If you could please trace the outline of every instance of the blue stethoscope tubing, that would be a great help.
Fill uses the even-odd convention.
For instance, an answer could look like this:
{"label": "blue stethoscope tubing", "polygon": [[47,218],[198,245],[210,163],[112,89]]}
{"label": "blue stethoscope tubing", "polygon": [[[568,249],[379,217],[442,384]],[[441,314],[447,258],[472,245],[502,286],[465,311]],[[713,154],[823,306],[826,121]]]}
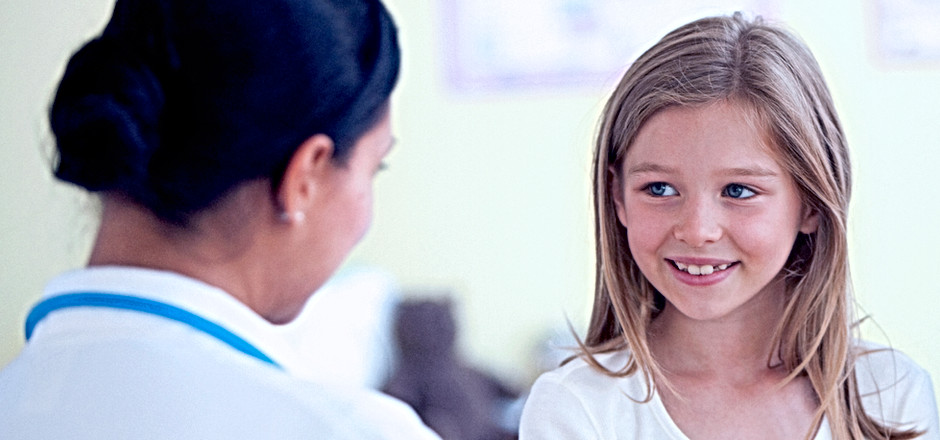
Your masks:
{"label": "blue stethoscope tubing", "polygon": [[158,301],[127,295],[104,293],[87,293],[83,292],[59,295],[40,301],[28,314],[25,325],[26,341],[30,339],[37,324],[51,313],[62,309],[82,307],[92,307],[128,310],[159,316],[188,325],[217,339],[243,353],[280,368],[278,364],[249,342],[218,324],[183,309]]}

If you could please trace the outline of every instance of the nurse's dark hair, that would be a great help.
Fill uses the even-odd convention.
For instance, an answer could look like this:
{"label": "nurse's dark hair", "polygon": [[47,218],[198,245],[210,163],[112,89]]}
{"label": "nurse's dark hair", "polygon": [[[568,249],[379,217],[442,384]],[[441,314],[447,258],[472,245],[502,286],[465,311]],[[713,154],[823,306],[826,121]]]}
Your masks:
{"label": "nurse's dark hair", "polygon": [[[595,296],[591,322],[579,356],[599,370],[614,377],[642,373],[651,399],[655,383],[669,385],[651,352],[647,333],[666,301],[637,266],[630,250],[627,233],[617,217],[612,186],[618,179],[610,170],[619,170],[640,129],[657,113],[672,107],[701,108],[716,102],[729,102],[743,110],[757,128],[763,130],[778,157],[795,182],[805,208],[814,211],[820,222],[815,233],[798,235],[782,275],[786,279],[787,304],[775,331],[775,348],[788,380],[807,376],[820,404],[813,427],[827,421],[836,439],[900,439],[916,437],[920,433],[880,423],[864,412],[855,374],[855,361],[862,354],[854,343],[847,241],[847,214],[851,191],[851,171],[848,146],[829,90],[812,52],[797,36],[780,26],[736,14],[699,19],[671,31],[632,64],[607,102],[600,122],[594,156],[594,196],[596,251]],[[609,369],[597,362],[596,353],[628,349],[631,356],[622,368]],[[768,368],[776,362],[768,358]]]}
{"label": "nurse's dark hair", "polygon": [[121,194],[172,224],[185,226],[196,213],[212,205],[244,181],[268,178],[277,189],[289,159],[304,141],[315,134],[326,134],[334,143],[333,160],[343,165],[357,139],[380,119],[398,77],[400,56],[394,22],[379,0],[117,0],[109,23],[100,35],[84,45],[70,59],[50,110],[50,122],[57,144],[56,177],[93,191]]}

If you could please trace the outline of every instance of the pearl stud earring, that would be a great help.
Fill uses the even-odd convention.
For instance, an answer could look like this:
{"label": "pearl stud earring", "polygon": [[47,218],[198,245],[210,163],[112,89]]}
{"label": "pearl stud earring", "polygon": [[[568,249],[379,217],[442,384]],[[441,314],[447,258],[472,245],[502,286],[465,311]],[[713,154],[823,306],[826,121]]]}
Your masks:
{"label": "pearl stud earring", "polygon": [[300,211],[295,211],[293,212],[282,212],[280,215],[280,220],[289,223],[302,223],[306,217],[304,212]]}

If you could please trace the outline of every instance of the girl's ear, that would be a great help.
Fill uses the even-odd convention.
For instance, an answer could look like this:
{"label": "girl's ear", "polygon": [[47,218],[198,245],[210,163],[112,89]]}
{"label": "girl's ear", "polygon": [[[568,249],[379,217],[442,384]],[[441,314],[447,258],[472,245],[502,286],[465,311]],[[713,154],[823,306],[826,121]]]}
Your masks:
{"label": "girl's ear", "polygon": [[819,214],[817,210],[813,208],[808,207],[804,207],[804,212],[799,231],[805,234],[810,234],[816,232],[819,222]]}
{"label": "girl's ear", "polygon": [[334,146],[332,139],[324,134],[316,134],[303,142],[290,159],[287,166],[277,194],[277,199],[282,210],[281,215],[287,214],[287,218],[296,217],[303,218],[311,208],[319,195],[333,170],[332,158]]}
{"label": "girl's ear", "polygon": [[622,226],[626,227],[626,213],[623,196],[623,185],[620,178],[620,174],[614,165],[610,165],[608,168],[610,187],[609,188],[610,194],[614,202],[617,216]]}

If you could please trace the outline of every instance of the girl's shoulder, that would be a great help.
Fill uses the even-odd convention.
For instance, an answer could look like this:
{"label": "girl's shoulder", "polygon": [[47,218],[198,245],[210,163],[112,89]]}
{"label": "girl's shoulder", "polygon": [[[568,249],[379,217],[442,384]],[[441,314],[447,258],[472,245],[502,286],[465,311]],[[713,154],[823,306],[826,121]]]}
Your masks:
{"label": "girl's shoulder", "polygon": [[928,372],[907,355],[890,347],[866,341],[857,341],[855,345],[856,350],[855,371],[858,388],[866,413],[882,422],[890,425],[912,423],[922,430],[926,430],[934,435],[938,435],[938,411],[932,382]]}
{"label": "girl's shoulder", "polygon": [[609,386],[614,382],[625,382],[643,375],[633,374],[626,376],[619,376],[605,373],[599,366],[614,373],[621,371],[629,362],[631,355],[628,349],[616,351],[596,354],[593,355],[593,360],[599,365],[592,365],[583,354],[574,356],[557,368],[542,374],[541,378],[557,382],[568,383],[575,383],[596,384],[600,386]]}
{"label": "girl's shoulder", "polygon": [[926,381],[930,382],[929,374],[911,358],[905,354],[891,347],[867,341],[860,340],[855,342],[855,368],[860,388],[864,385],[876,385],[882,389],[919,383]]}
{"label": "girl's shoulder", "polygon": [[[581,357],[576,357],[558,368],[542,374],[532,386],[523,410],[520,427],[520,439],[540,439],[655,438],[685,438],[671,420],[655,393],[649,394],[644,374],[638,371],[628,375],[615,375],[606,373]],[[629,350],[594,355],[594,359],[601,366],[613,372],[619,372],[626,366],[630,358]]]}
{"label": "girl's shoulder", "polygon": [[536,382],[534,390],[554,389],[575,398],[595,403],[603,401],[609,397],[613,401],[618,401],[627,396],[627,402],[634,404],[647,400],[649,395],[646,377],[641,371],[637,370],[628,375],[618,374],[627,366],[631,356],[629,350],[618,351],[596,354],[592,356],[597,365],[593,365],[582,355],[574,357],[556,369],[543,373]]}

